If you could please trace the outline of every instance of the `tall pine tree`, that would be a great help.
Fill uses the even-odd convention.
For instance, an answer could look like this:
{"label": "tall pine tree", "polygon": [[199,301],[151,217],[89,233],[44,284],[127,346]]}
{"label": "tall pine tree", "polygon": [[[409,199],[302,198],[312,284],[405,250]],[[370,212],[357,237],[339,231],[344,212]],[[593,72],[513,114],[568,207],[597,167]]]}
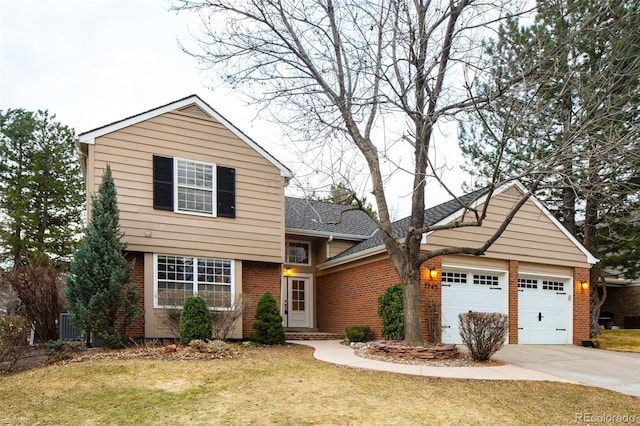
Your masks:
{"label": "tall pine tree", "polygon": [[[582,238],[583,244],[602,261],[591,270],[591,317],[592,335],[599,333],[598,318],[606,288],[602,279],[604,269],[634,276],[640,269],[640,256],[637,247],[640,157],[640,128],[636,125],[640,103],[640,64],[638,53],[640,42],[640,6],[636,1],[603,2],[596,0],[553,0],[538,3],[536,18],[532,25],[522,27],[515,19],[499,29],[497,41],[487,46],[494,78],[483,83],[489,87],[500,85],[500,81],[522,75],[522,69],[535,68],[536,73],[523,79],[462,132],[461,147],[467,158],[468,169],[489,181],[497,163],[505,177],[518,177],[525,182],[536,179],[543,173],[543,191],[538,194],[567,228]],[[553,169],[536,171],[535,164],[555,152],[564,152],[565,161]]]}
{"label": "tall pine tree", "polygon": [[3,243],[2,258],[18,266],[29,262],[30,258],[37,258],[40,263],[44,257],[56,263],[67,262],[76,246],[81,227],[81,213],[84,203],[84,187],[79,163],[76,157],[74,130],[54,120],[56,116],[44,111],[31,112],[20,109],[10,109],[0,113],[0,215],[3,219],[0,223],[0,239]]}
{"label": "tall pine tree", "polygon": [[117,194],[110,168],[107,164],[97,195],[91,198],[91,217],[81,245],[74,255],[71,264],[71,273],[66,279],[67,287],[66,291],[67,305],[73,323],[84,331],[86,342],[90,343],[91,333],[104,339],[107,345],[114,347],[121,346],[126,342],[126,329],[134,321],[138,314],[137,303],[139,298],[136,288],[129,283],[134,264],[126,261],[125,256],[126,244],[121,241],[123,235],[119,227],[119,210],[117,206]]}

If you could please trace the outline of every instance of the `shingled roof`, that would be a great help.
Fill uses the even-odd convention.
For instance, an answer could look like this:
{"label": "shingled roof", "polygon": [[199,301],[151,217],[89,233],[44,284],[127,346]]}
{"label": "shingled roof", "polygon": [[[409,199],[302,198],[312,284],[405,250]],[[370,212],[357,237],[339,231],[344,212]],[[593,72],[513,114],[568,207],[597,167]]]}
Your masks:
{"label": "shingled roof", "polygon": [[291,197],[285,197],[285,226],[286,232],[338,236],[342,238],[357,240],[363,240],[370,237],[377,229],[375,222],[364,212],[351,206]]}
{"label": "shingled roof", "polygon": [[[475,201],[479,198],[486,192],[485,188],[464,195],[458,198],[460,201],[453,199],[441,204],[425,210],[424,215],[424,226],[432,226],[458,211],[462,208],[461,201],[465,206]],[[338,259],[384,245],[381,231],[377,229],[372,236],[347,250],[328,260]],[[402,239],[406,236],[406,230],[410,223],[410,217],[409,216],[392,223],[392,231],[397,238]]]}

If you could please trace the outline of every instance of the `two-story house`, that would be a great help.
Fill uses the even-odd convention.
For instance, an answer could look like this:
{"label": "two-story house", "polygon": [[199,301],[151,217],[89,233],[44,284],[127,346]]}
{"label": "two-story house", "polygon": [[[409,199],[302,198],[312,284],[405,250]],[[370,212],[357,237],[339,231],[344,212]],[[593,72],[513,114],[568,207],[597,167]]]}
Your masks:
{"label": "two-story house", "polygon": [[[269,290],[279,303],[285,329],[305,335],[317,331],[343,335],[345,325],[369,324],[380,339],[381,321],[376,315],[378,297],[399,279],[391,266],[375,224],[365,213],[340,205],[285,197],[285,188],[292,175],[290,170],[195,95],[174,102],[78,135],[78,142],[88,195],[96,192],[105,166],[110,164],[118,194],[121,227],[128,245],[128,257],[137,260],[133,278],[141,295],[140,307],[143,315],[130,332],[134,337],[157,338],[175,337],[175,330],[169,326],[168,313],[188,295],[203,295],[212,310],[226,310],[243,297],[254,301],[237,323],[232,337],[245,339],[251,332],[257,298]],[[425,335],[441,336],[444,341],[457,342],[457,314],[469,310],[502,312],[510,316],[510,343],[576,343],[588,338],[588,272],[595,259],[562,227],[536,199],[529,200],[485,256],[443,256],[425,262],[422,298]],[[477,244],[494,230],[522,188],[512,184],[497,191],[486,225],[480,228],[439,231],[425,237],[423,250],[463,244]],[[424,212],[431,224],[457,220],[462,207],[454,200]],[[480,192],[465,196],[480,206],[484,201]],[[400,237],[404,231],[403,219],[393,225]]]}

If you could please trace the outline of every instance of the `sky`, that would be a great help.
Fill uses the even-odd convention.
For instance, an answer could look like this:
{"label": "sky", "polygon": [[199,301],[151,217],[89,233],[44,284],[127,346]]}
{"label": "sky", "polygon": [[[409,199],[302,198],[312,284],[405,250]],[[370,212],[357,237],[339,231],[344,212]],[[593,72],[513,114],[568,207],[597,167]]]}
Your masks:
{"label": "sky", "polygon": [[[245,103],[240,95],[225,88],[205,71],[201,71],[194,59],[180,50],[178,40],[187,45],[192,42],[189,30],[197,27],[197,18],[189,13],[169,11],[170,2],[161,0],[0,0],[0,110],[19,108],[30,110],[47,110],[56,116],[58,121],[75,129],[78,134],[191,95],[196,94],[236,126],[287,166],[296,162],[280,129],[260,118],[256,110]],[[405,197],[392,197],[390,203],[397,219],[409,213],[410,199]],[[449,199],[445,192],[434,186],[427,200],[429,206]],[[457,190],[464,178],[463,172],[454,168],[449,174],[456,183],[451,186]],[[446,152],[448,165],[462,162],[459,151]],[[406,190],[391,188],[390,194],[406,194]],[[398,181],[397,185],[405,187],[407,182]]]}

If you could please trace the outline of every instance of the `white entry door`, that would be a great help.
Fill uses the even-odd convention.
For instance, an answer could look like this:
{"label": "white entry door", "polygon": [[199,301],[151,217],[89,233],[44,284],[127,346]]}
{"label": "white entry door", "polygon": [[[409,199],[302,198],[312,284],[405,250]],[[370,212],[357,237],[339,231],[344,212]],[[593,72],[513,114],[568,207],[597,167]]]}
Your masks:
{"label": "white entry door", "polygon": [[572,321],[571,313],[571,284],[564,280],[520,277],[518,283],[518,344],[564,344],[571,343],[570,325]]}
{"label": "white entry door", "polygon": [[311,280],[307,277],[293,276],[295,277],[289,277],[287,285],[288,289],[287,293],[287,297],[285,301],[285,310],[284,323],[285,327],[294,328],[306,328],[311,327],[310,318],[311,308],[310,303],[312,290],[310,284]]}

